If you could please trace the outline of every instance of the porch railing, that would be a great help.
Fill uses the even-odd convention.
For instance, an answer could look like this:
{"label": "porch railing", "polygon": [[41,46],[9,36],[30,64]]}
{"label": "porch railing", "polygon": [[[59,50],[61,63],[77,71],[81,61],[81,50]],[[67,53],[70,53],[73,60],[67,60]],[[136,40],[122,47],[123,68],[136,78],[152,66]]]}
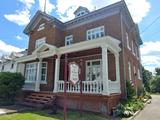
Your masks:
{"label": "porch railing", "polygon": [[[101,94],[103,93],[103,89],[106,85],[105,86],[102,80],[95,80],[93,81],[82,81],[82,92],[84,93],[97,94]],[[109,93],[119,93],[120,91],[120,87],[118,82],[117,81],[113,81],[109,80],[109,86],[108,84],[109,89]],[[77,83],[75,86],[69,82],[67,82],[67,92],[70,93],[80,93],[80,83]],[[64,92],[64,82],[65,81],[61,80],[57,82],[57,91],[60,92]]]}
{"label": "porch railing", "polygon": [[[103,90],[103,81],[95,80],[93,81],[83,81],[82,84],[82,92],[85,93],[100,94]],[[80,82],[75,85],[75,86],[69,82],[67,82],[67,92],[72,93],[80,93]],[[64,81],[61,80],[57,82],[58,93],[59,92],[64,92]]]}

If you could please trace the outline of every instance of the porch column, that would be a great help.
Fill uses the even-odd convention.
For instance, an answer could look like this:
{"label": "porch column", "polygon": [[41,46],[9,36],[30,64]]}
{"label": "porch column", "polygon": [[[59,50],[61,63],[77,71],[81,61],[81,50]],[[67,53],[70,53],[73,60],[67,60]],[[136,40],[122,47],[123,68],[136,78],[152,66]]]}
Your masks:
{"label": "porch column", "polygon": [[103,93],[101,94],[108,95],[110,94],[109,90],[109,86],[108,73],[108,51],[107,46],[103,46],[101,47],[102,49],[102,73],[103,87]]}
{"label": "porch column", "polygon": [[120,82],[120,68],[119,64],[120,66],[119,61],[119,53],[118,53],[116,54],[115,55],[116,70],[116,81],[117,81],[119,86],[118,87],[119,93],[121,93]]}
{"label": "porch column", "polygon": [[56,93],[57,91],[57,82],[59,81],[59,77],[60,63],[60,56],[59,54],[55,61],[55,71],[54,84],[54,91],[52,92]]}
{"label": "porch column", "polygon": [[41,70],[42,62],[42,58],[39,58],[39,61],[37,65],[37,71],[36,80],[35,87],[35,91],[38,92],[40,91],[40,87],[41,77]]}

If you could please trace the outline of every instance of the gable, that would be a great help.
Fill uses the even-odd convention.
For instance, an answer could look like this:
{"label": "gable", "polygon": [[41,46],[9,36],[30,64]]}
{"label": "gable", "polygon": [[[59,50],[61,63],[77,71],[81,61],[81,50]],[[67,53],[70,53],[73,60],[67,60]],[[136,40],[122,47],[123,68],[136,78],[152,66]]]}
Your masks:
{"label": "gable", "polygon": [[52,17],[40,11],[37,11],[37,12],[34,16],[26,27],[23,32],[26,34],[27,34],[31,31],[38,25],[41,20],[44,20],[49,21],[53,19]]}

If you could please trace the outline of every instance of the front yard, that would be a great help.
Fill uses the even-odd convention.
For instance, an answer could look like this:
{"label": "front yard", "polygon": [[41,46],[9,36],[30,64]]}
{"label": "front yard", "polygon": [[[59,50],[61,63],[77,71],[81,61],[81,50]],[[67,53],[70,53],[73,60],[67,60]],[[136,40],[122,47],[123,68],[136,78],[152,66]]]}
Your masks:
{"label": "front yard", "polygon": [[[51,111],[46,111],[42,110],[44,111],[33,111],[29,112],[17,113],[5,115],[1,115],[0,118],[0,120],[63,120],[63,116],[62,112],[60,112],[55,115],[49,114]],[[79,112],[77,112],[69,111],[68,114],[68,119],[66,120],[107,120],[107,119],[99,115],[96,115],[92,113],[84,113],[82,118],[80,118],[80,116]]]}

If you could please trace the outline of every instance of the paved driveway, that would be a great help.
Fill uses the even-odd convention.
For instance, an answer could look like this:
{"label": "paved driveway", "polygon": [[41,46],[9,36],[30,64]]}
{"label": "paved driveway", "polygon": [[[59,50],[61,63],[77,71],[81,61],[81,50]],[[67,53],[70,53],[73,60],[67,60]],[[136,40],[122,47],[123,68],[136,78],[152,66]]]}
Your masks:
{"label": "paved driveway", "polygon": [[151,104],[149,104],[143,109],[145,110],[143,110],[133,119],[136,120],[160,120],[160,95],[152,95],[152,100]]}

